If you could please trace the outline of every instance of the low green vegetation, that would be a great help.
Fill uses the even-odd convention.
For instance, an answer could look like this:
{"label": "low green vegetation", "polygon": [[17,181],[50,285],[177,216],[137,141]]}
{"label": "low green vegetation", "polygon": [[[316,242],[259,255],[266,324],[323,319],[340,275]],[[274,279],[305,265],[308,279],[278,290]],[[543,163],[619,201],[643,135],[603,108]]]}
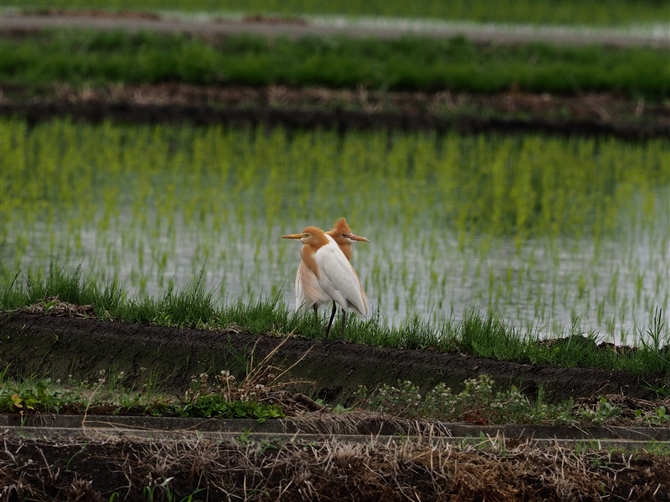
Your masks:
{"label": "low green vegetation", "polygon": [[18,413],[25,416],[34,413],[143,415],[207,418],[251,418],[262,422],[270,418],[281,418],[285,416],[281,406],[261,402],[269,390],[264,386],[244,380],[239,383],[229,372],[224,371],[212,378],[206,374],[192,377],[192,388],[180,397],[169,395],[148,384],[141,389],[129,389],[123,384],[124,371],[107,374],[103,371],[97,382],[54,381],[50,378],[32,378],[13,380],[6,378],[6,369],[0,373],[0,413]]}
{"label": "low green vegetation", "polygon": [[4,83],[39,86],[61,81],[79,86],[106,83],[123,83],[128,84],[170,82],[210,85],[232,84],[262,86],[273,84],[295,86],[324,86],[332,88],[367,88],[388,90],[498,92],[512,89],[573,95],[591,91],[614,91],[648,99],[661,99],[668,96],[670,89],[670,69],[668,65],[668,51],[646,48],[563,47],[540,43],[515,46],[479,45],[462,38],[443,40],[409,37],[397,40],[349,39],[342,37],[309,37],[296,40],[285,38],[270,39],[246,35],[227,37],[214,42],[185,35],[67,30],[41,32],[24,38],[3,35],[0,46],[0,77]]}
{"label": "low green vegetation", "polygon": [[[494,382],[488,375],[482,375],[477,379],[466,380],[464,390],[459,393],[454,393],[442,383],[422,395],[417,387],[408,381],[398,382],[397,386],[383,385],[372,392],[362,385],[357,392],[360,406],[396,416],[411,418],[430,418],[448,421],[484,424],[532,424],[609,425],[620,423],[623,417],[622,408],[604,397],[599,397],[596,406],[586,406],[582,403],[576,405],[571,401],[553,405],[543,402],[542,393],[533,402],[515,387],[505,391],[494,392]],[[664,405],[660,404],[645,410],[637,409],[627,424],[652,425],[670,425],[670,414]]]}
{"label": "low green vegetation", "polygon": [[[322,338],[324,325],[312,313],[302,316],[289,311],[279,299],[248,304],[239,303],[220,307],[215,305],[211,292],[206,291],[202,276],[183,290],[170,289],[159,298],[149,297],[131,299],[115,284],[101,286],[83,279],[79,270],[68,271],[53,265],[44,276],[17,280],[0,291],[0,310],[30,307],[31,311],[47,314],[60,312],[63,302],[81,305],[93,305],[92,312],[100,318],[176,327],[215,328],[225,330],[231,327],[252,334],[282,336],[296,335],[311,338]],[[483,319],[472,311],[462,322],[450,321],[436,326],[416,320],[396,327],[382,324],[377,314],[369,320],[348,319],[346,337],[353,342],[379,346],[472,354],[476,356],[529,363],[569,367],[579,366],[631,371],[638,374],[670,372],[670,347],[663,335],[665,327],[661,312],[657,313],[654,324],[648,328],[650,339],[656,339],[657,343],[644,343],[634,351],[618,351],[613,347],[598,347],[593,337],[574,335],[557,343],[544,343],[524,335],[499,320],[494,311]],[[65,305],[66,312],[76,312],[75,305]],[[337,324],[332,330],[338,332]]]}
{"label": "low green vegetation", "polygon": [[[140,415],[205,418],[251,418],[262,422],[268,419],[286,417],[281,405],[264,403],[262,399],[272,394],[272,387],[244,381],[237,382],[234,376],[225,370],[211,378],[207,373],[192,378],[192,388],[179,398],[145,385],[143,389],[130,389],[123,384],[124,371],[107,374],[102,371],[97,382],[54,381],[50,378],[7,379],[6,369],[0,375],[0,413],[16,413],[27,417],[34,413]],[[440,384],[422,395],[411,382],[398,382],[397,386],[384,385],[371,391],[362,385],[356,393],[356,405],[346,409],[338,405],[333,411],[340,413],[368,410],[405,418],[418,419],[432,419],[448,422],[462,422],[486,425],[492,424],[613,425],[670,426],[670,415],[663,404],[647,402],[648,406],[624,412],[620,406],[601,396],[594,406],[589,403],[568,401],[558,404],[543,403],[542,394],[532,401],[515,387],[494,393],[494,382],[488,375],[482,375],[477,379],[466,380],[463,391],[454,394],[445,384]]]}
{"label": "low green vegetation", "polygon": [[[376,16],[475,21],[480,22],[603,25],[628,25],[640,23],[658,23],[668,19],[668,8],[666,2],[650,0],[618,0],[614,2],[604,2],[588,0],[498,0],[493,2],[488,0],[421,0],[411,1],[359,0],[331,0],[327,2],[316,0],[266,0],[262,2],[251,0],[227,0],[223,2],[214,2],[207,0],[143,0],[132,2],[121,0],[97,0],[94,7],[115,10],[157,10],[195,12],[227,12],[286,16],[319,15]],[[48,7],[54,9],[91,9],[91,3],[86,0],[52,0]],[[2,5],[30,9],[45,9],[45,3],[40,0],[25,0],[21,2],[6,0]]]}

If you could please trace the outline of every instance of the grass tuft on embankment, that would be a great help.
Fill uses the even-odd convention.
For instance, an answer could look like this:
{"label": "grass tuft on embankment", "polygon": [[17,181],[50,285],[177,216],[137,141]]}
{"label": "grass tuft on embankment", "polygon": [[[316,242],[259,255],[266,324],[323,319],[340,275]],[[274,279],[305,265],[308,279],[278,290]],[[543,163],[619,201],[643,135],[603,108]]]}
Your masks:
{"label": "grass tuft on embankment", "polygon": [[[21,278],[19,273],[12,282],[0,287],[0,310],[10,310],[29,307],[35,312],[54,313],[64,304],[89,305],[87,311],[99,318],[180,328],[233,329],[256,335],[284,336],[295,335],[316,339],[323,337],[324,324],[311,313],[303,316],[291,312],[279,298],[269,299],[260,298],[246,304],[239,302],[221,306],[214,302],[212,292],[208,291],[202,274],[182,290],[170,287],[159,297],[146,296],[131,298],[114,280],[102,285],[84,279],[79,268],[70,271],[52,263],[45,274]],[[435,326],[416,318],[399,326],[389,326],[382,321],[380,312],[376,312],[369,320],[361,320],[351,316],[347,319],[346,338],[351,342],[376,346],[466,354],[481,357],[561,367],[589,367],[613,370],[626,370],[639,374],[670,372],[670,345],[661,337],[664,327],[660,311],[651,326],[639,329],[647,338],[639,347],[631,350],[618,349],[613,346],[597,346],[595,333],[571,333],[569,337],[549,342],[536,340],[531,334],[523,334],[508,325],[493,312],[483,317],[473,311],[460,321],[451,320]],[[333,326],[331,337],[340,332],[339,319]],[[77,307],[67,306],[66,311],[75,311]]]}
{"label": "grass tuft on embankment", "polygon": [[662,99],[670,93],[670,73],[667,50],[636,47],[618,49],[595,46],[572,47],[538,43],[523,45],[476,44],[461,37],[450,39],[407,37],[395,40],[351,39],[341,36],[292,39],[244,35],[207,40],[182,34],[128,33],[123,31],[45,30],[26,37],[3,34],[0,38],[0,77],[5,84],[41,86],[54,82],[66,83],[77,86],[116,83],[128,84],[174,82],[202,85],[251,85],[323,86],[331,88],[359,88],[406,91],[440,91],[445,90],[489,93],[513,90],[571,95],[593,91],[617,91],[637,98]]}

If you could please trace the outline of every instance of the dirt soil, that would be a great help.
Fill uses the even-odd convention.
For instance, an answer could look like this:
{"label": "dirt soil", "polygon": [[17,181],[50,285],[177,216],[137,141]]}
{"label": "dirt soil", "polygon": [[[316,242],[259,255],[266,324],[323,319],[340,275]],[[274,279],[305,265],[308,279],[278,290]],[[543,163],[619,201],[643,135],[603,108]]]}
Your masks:
{"label": "dirt soil", "polygon": [[524,93],[513,90],[500,94],[482,95],[447,91],[431,93],[370,91],[362,88],[355,90],[336,90],[324,88],[293,88],[275,85],[261,88],[238,86],[198,86],[174,83],[151,85],[105,85],[92,88],[74,88],[68,85],[56,84],[39,88],[5,84],[0,85],[0,115],[26,117],[31,124],[57,117],[68,117],[93,123],[109,120],[121,123],[191,123],[197,125],[222,124],[234,126],[281,126],[288,130],[322,128],[342,131],[371,129],[411,131],[430,130],[442,134],[450,130],[465,134],[494,131],[506,133],[543,133],[570,136],[595,136],[608,135],[631,140],[670,136],[670,102],[650,103],[641,99],[633,100],[619,93],[581,93],[575,97]]}
{"label": "dirt soil", "polygon": [[194,438],[177,440],[147,440],[114,437],[94,432],[82,437],[50,440],[22,438],[0,432],[0,499],[9,502],[17,501],[198,500],[294,501],[301,500],[338,501],[509,501],[536,501],[597,500],[670,501],[670,457],[641,452],[632,455],[614,451],[583,449],[579,452],[556,445],[540,448],[531,442],[494,438],[481,440],[477,445],[459,446],[444,442],[380,442],[373,439],[363,443],[353,443],[334,438],[316,442],[297,439],[287,442],[272,440],[258,442],[241,437],[237,439]]}
{"label": "dirt soil", "polygon": [[424,393],[443,381],[458,393],[466,380],[488,373],[503,390],[514,384],[532,397],[543,386],[547,402],[560,402],[570,398],[586,398],[608,394],[619,394],[638,399],[654,399],[652,387],[663,385],[664,374],[639,376],[628,372],[586,368],[558,368],[480,358],[464,355],[376,347],[340,342],[250,335],[232,327],[227,331],[208,331],[100,321],[83,317],[55,316],[16,311],[0,313],[0,369],[9,365],[9,375],[48,375],[65,380],[71,376],[77,381],[97,381],[101,370],[112,372],[125,371],[127,384],[139,388],[150,379],[161,388],[178,392],[188,390],[192,375],[229,370],[239,376],[276,349],[269,364],[287,370],[286,380],[305,382],[295,389],[331,403],[349,404],[360,384],[372,389],[382,384],[396,385],[398,381],[411,380]]}

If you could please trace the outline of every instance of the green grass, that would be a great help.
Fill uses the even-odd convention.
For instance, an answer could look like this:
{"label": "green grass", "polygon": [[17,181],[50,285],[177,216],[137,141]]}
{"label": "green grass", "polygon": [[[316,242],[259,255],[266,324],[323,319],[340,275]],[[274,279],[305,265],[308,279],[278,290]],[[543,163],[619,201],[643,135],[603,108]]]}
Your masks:
{"label": "green grass", "polygon": [[[322,338],[323,326],[311,312],[304,316],[293,314],[278,298],[246,304],[241,303],[220,307],[213,302],[211,294],[207,292],[201,275],[191,284],[179,291],[170,289],[160,297],[130,298],[113,285],[101,286],[82,278],[79,270],[69,271],[52,263],[47,274],[40,277],[20,278],[0,290],[0,310],[14,309],[40,303],[47,309],[57,301],[92,304],[101,318],[166,326],[227,329],[231,325],[255,335],[271,334],[283,336],[293,334],[309,338]],[[467,353],[476,356],[527,363],[544,364],[562,367],[593,367],[614,370],[627,370],[639,374],[670,372],[670,356],[666,344],[659,345],[645,344],[630,353],[618,352],[609,348],[598,349],[592,337],[573,336],[559,344],[540,343],[512,328],[498,319],[492,311],[485,319],[472,312],[462,322],[448,321],[436,326],[416,320],[397,327],[390,327],[380,322],[378,314],[367,321],[348,318],[346,336],[352,342],[379,346],[447,352]],[[648,329],[661,333],[664,327],[659,312],[659,322]],[[338,333],[337,323],[332,330]]]}
{"label": "green grass", "polygon": [[[211,12],[245,12],[251,14],[276,14],[284,16],[319,15],[378,16],[506,23],[578,24],[602,26],[668,22],[669,9],[666,2],[650,0],[616,0],[605,2],[594,0],[434,0],[398,1],[372,0],[330,0],[326,2],[315,0],[228,0],[222,1],[200,0],[142,0],[135,2],[124,0],[97,0],[93,6],[89,0],[54,0],[49,2],[49,8],[88,9],[94,7],[115,10],[176,10],[190,12],[206,11]],[[2,5],[41,9],[46,8],[42,0],[27,0],[20,2],[5,0]]]}
{"label": "green grass", "polygon": [[477,45],[462,38],[438,40],[409,37],[397,40],[349,39],[342,37],[267,40],[258,36],[234,36],[212,43],[185,35],[169,35],[150,33],[129,34],[121,31],[105,32],[63,30],[42,32],[23,39],[2,37],[0,47],[0,78],[6,83],[37,86],[63,81],[77,86],[107,83],[144,83],[177,82],[205,85],[239,84],[257,86],[274,84],[294,86],[324,86],[334,88],[355,88],[360,85],[374,89],[427,91],[452,90],[485,93],[517,89],[530,92],[547,92],[570,95],[591,91],[618,91],[636,97],[659,99],[667,97],[670,89],[669,51],[646,48],[563,47],[540,43],[518,46]]}

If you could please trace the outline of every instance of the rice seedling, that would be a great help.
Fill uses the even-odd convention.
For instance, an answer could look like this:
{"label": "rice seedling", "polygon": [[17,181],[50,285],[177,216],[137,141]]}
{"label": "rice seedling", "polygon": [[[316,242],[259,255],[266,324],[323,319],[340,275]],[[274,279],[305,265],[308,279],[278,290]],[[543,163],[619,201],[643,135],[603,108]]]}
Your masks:
{"label": "rice seedling", "polygon": [[[44,277],[51,261],[82,274],[93,284],[103,284],[112,299],[127,291],[129,299],[166,298],[190,284],[199,284],[199,302],[176,310],[192,310],[192,316],[174,322],[192,324],[209,309],[272,299],[291,308],[298,251],[278,238],[313,223],[327,228],[338,216],[346,216],[355,232],[370,237],[372,244],[356,247],[354,261],[381,326],[397,327],[416,318],[437,327],[449,321],[463,321],[473,309],[484,316],[494,310],[503,322],[529,336],[561,336],[568,333],[592,333],[616,343],[637,343],[660,310],[665,321],[662,336],[668,336],[669,293],[667,280],[670,219],[670,143],[661,139],[635,145],[611,139],[561,139],[530,135],[521,137],[367,133],[325,131],[293,132],[290,137],[282,130],[111,125],[87,126],[60,119],[30,128],[21,120],[2,119],[0,141],[3,175],[0,197],[1,286],[11,295],[14,277]],[[30,294],[33,299],[50,295],[48,289]]]}
{"label": "rice seedling", "polygon": [[[558,46],[540,42],[524,45],[481,45],[463,38],[437,39],[415,36],[389,40],[335,37],[271,38],[247,35],[231,36],[215,41],[179,34],[136,33],[72,30],[31,33],[30,37],[4,36],[0,45],[0,76],[3,82],[39,92],[57,82],[76,88],[92,88],[113,84],[151,84],[177,82],[197,85],[296,86],[322,86],[334,89],[356,89],[361,87],[374,90],[441,92],[446,90],[476,93],[500,93],[515,89],[526,92],[571,95],[587,92],[616,91],[634,99],[663,100],[670,92],[667,50],[645,47],[611,48],[595,46]],[[492,169],[504,174],[504,148]],[[451,115],[454,111],[443,104],[434,109],[438,114]],[[520,206],[516,217],[521,223],[527,215]],[[111,188],[107,196],[115,196]],[[519,162],[520,170],[527,164]]]}

